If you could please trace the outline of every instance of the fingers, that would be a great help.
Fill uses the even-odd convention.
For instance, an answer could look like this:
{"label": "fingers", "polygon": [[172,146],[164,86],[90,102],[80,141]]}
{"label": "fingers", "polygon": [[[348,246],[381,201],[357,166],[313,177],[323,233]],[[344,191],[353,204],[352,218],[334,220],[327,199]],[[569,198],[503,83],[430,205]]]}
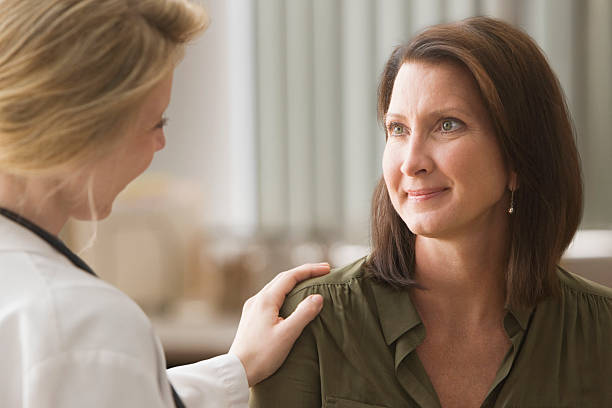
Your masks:
{"label": "fingers", "polygon": [[320,276],[328,273],[330,268],[326,262],[321,264],[306,264],[286,272],[281,273],[270,282],[257,294],[246,301],[244,305],[241,320],[233,343],[229,351],[238,357],[245,368],[249,384],[253,385],[274,372],[285,359],[293,344],[304,328],[322,309],[323,299],[321,295],[312,295],[303,300],[286,320],[279,317],[279,310],[285,299],[286,294],[290,292],[298,282],[308,278]]}
{"label": "fingers", "polygon": [[323,305],[323,300],[322,296],[318,294],[314,294],[309,296],[300,302],[300,303],[291,315],[286,318],[281,324],[284,326],[283,329],[292,343],[297,339],[307,324],[314,319],[321,310]]}
{"label": "fingers", "polygon": [[329,263],[320,263],[316,264],[305,264],[288,271],[279,274],[263,289],[275,292],[276,296],[282,296],[283,298],[294,288],[297,283],[306,279],[324,275],[329,272],[330,268]]}

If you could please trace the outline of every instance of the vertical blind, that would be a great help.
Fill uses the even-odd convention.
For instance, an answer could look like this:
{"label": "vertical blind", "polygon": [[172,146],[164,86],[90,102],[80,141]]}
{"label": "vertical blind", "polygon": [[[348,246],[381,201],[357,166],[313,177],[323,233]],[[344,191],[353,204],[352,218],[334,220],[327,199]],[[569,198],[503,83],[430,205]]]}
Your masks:
{"label": "vertical blind", "polygon": [[384,135],[376,120],[376,87],[384,63],[394,48],[428,25],[480,15],[497,17],[523,27],[541,46],[562,83],[576,126],[586,185],[586,204],[583,228],[612,228],[612,173],[609,161],[612,154],[612,139],[608,125],[612,107],[612,2],[605,0],[284,0],[256,0],[254,9],[255,31],[255,103],[258,209],[259,226],[263,231],[309,237],[334,237],[357,243],[367,243],[371,194],[380,175]]}

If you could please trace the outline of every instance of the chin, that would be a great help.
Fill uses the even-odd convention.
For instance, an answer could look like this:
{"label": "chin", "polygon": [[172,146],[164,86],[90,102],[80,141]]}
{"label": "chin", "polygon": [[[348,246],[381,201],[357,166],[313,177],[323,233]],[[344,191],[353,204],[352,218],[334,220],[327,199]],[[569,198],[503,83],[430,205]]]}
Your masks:
{"label": "chin", "polygon": [[72,214],[72,218],[81,221],[99,221],[107,218],[111,214],[112,206],[112,202],[111,204],[96,208],[96,213],[92,212],[89,207],[84,208],[79,211]]}
{"label": "chin", "polygon": [[97,213],[97,220],[101,220],[105,219],[111,214],[112,208],[112,204]]}
{"label": "chin", "polygon": [[436,238],[441,236],[439,229],[431,228],[427,228],[420,226],[409,226],[409,229],[414,235],[419,236],[431,238]]}
{"label": "chin", "polygon": [[410,220],[410,222],[405,222],[410,231],[417,236],[421,236],[429,238],[442,238],[448,235],[451,231],[452,226],[451,222],[440,220],[433,220],[432,219],[420,221]]}

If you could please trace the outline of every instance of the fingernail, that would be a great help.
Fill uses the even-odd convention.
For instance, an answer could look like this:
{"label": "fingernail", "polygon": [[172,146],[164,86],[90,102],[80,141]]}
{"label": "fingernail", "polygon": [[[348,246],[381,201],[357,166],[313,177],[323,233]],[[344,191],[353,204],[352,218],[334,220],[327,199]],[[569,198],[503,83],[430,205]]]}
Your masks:
{"label": "fingernail", "polygon": [[315,295],[310,295],[308,298],[309,301],[320,307],[323,303],[323,299],[321,295],[317,294],[313,294]]}

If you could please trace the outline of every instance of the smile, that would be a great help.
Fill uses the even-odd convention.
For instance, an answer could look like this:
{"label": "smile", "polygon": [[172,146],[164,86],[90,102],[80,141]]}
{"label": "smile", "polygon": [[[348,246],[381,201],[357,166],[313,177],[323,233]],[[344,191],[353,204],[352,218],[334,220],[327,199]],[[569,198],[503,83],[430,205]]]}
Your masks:
{"label": "smile", "polygon": [[408,199],[408,200],[420,202],[421,201],[425,201],[439,196],[449,190],[448,188],[436,188],[434,189],[412,190],[405,191]]}

